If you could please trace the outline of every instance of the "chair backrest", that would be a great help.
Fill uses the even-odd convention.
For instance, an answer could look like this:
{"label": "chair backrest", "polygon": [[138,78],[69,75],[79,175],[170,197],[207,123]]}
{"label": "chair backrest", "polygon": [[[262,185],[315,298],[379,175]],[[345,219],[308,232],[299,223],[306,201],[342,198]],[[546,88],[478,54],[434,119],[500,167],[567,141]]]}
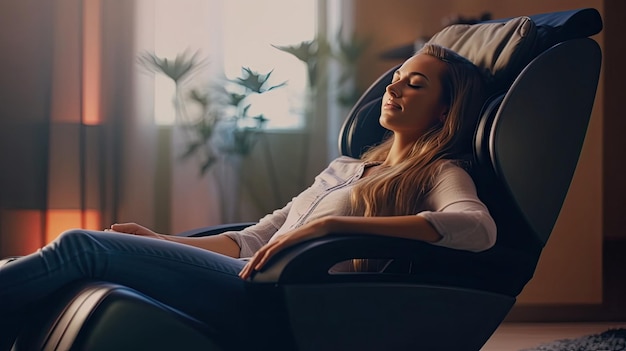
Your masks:
{"label": "chair backrest", "polygon": [[[478,189],[479,195],[489,208],[498,226],[498,239],[494,248],[478,255],[483,259],[510,262],[498,274],[498,286],[490,286],[489,278],[479,287],[517,295],[532,276],[541,251],[554,227],[575,170],[584,140],[594,101],[601,63],[601,52],[597,43],[588,37],[602,30],[602,20],[597,10],[589,8],[490,21],[472,25],[450,25],[434,35],[429,41],[452,49],[469,59],[486,72],[489,96],[485,103],[474,136],[474,161],[470,170]],[[370,86],[352,110],[342,128],[339,140],[340,153],[357,158],[368,147],[379,143],[388,132],[378,124],[383,92],[397,66],[388,71]]]}

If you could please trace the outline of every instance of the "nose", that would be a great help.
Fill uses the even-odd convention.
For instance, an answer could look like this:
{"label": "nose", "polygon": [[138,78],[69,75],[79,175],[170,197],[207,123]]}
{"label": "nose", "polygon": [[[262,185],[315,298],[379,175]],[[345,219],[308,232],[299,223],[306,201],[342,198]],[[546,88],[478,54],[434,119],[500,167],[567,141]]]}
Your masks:
{"label": "nose", "polygon": [[397,87],[395,83],[390,83],[386,88],[386,92],[393,97],[397,98],[398,97],[400,96],[399,89],[397,89]]}

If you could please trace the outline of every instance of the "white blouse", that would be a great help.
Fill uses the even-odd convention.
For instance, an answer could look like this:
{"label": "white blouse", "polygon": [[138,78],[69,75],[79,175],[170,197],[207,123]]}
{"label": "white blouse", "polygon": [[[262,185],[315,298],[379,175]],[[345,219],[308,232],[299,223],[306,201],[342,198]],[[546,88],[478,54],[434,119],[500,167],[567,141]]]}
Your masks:
{"label": "white blouse", "polygon": [[[367,164],[361,160],[343,156],[332,161],[326,169],[316,177],[312,185],[289,202],[285,207],[265,216],[256,224],[240,231],[232,231],[224,233],[240,245],[240,258],[251,257],[260,247],[278,237],[312,220],[330,215],[350,215],[350,192],[355,183],[362,177]],[[474,182],[466,171],[452,162],[446,162],[437,176],[433,188],[422,201],[416,214],[429,221],[442,237],[435,245],[476,252],[485,250],[495,245],[496,235],[496,226],[487,208],[477,196]]]}

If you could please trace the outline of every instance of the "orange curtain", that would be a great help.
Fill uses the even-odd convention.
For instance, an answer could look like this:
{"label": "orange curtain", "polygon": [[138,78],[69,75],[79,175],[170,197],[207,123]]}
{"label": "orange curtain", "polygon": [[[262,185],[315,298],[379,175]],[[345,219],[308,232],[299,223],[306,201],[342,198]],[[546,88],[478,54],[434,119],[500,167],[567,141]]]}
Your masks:
{"label": "orange curtain", "polygon": [[[112,37],[128,36],[132,30],[133,2],[92,0],[21,0],[0,3],[0,22],[3,28],[0,44],[3,54],[0,63],[7,75],[0,81],[0,209],[0,257],[26,254],[51,241],[63,231],[74,228],[101,229],[115,220],[119,212],[121,156],[123,152],[121,137],[127,109],[121,108],[133,94],[115,95],[129,90],[130,77],[122,81],[102,78],[117,70],[126,76],[133,63],[130,38],[121,42]],[[103,62],[104,56],[117,58],[106,66]],[[104,23],[107,16],[116,20]]]}

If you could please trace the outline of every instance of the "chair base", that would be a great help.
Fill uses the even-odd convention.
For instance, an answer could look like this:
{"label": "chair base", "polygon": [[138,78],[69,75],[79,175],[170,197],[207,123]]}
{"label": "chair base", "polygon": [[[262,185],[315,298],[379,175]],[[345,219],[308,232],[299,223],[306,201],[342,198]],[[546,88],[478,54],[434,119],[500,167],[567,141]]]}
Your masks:
{"label": "chair base", "polygon": [[515,302],[514,297],[474,290],[444,287],[378,283],[368,284],[293,285],[284,288],[284,296],[289,321],[298,350],[439,350],[480,350],[508,313]]}
{"label": "chair base", "polygon": [[[92,282],[85,285],[78,286],[55,297],[52,303],[56,306],[63,306],[63,310],[49,311],[38,311],[36,321],[25,327],[13,345],[13,351],[28,350],[88,350],[92,351],[119,350],[208,350],[221,351],[225,350],[212,335],[213,331],[206,325],[141,294],[129,288],[113,284]],[[58,299],[69,299],[69,303],[58,304]]]}

